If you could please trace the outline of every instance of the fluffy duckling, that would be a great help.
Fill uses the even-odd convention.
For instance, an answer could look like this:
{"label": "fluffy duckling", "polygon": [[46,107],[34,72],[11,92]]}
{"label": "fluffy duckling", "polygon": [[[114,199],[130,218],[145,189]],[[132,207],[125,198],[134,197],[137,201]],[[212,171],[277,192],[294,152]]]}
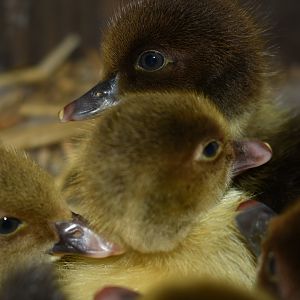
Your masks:
{"label": "fluffy duckling", "polygon": [[266,239],[262,246],[262,252],[258,277],[258,282],[259,286],[265,289],[278,299],[287,300],[296,300],[300,299],[300,289],[299,285],[300,275],[300,262],[299,258],[300,246],[299,238],[300,232],[300,206],[298,202],[283,214],[276,217],[271,221],[268,230]]}
{"label": "fluffy duckling", "polygon": [[[218,111],[206,98],[184,93],[155,94],[130,95],[118,106],[106,112],[96,124],[78,156],[76,167],[79,176],[71,186],[71,194],[82,199],[72,208],[87,219],[99,231],[118,237],[116,242],[125,244],[141,252],[166,251],[172,250],[187,233],[193,223],[194,218],[214,205],[222,198],[232,177],[249,168],[256,167],[265,163],[271,158],[271,151],[267,145],[258,141],[232,141],[227,122]],[[173,216],[166,219],[166,215]]]}
{"label": "fluffy duckling", "polygon": [[92,116],[117,103],[119,96],[127,92],[137,92],[177,90],[194,90],[203,94],[216,104],[221,111],[235,123],[241,126],[245,120],[259,108],[262,97],[264,82],[265,62],[264,44],[260,36],[260,32],[248,12],[242,9],[236,1],[224,0],[194,0],[190,1],[180,0],[132,0],[121,1],[103,31],[101,46],[101,59],[102,63],[101,82],[83,96],[65,108],[59,115],[63,121],[83,119]]}
{"label": "fluffy duckling", "polygon": [[4,283],[2,288],[0,292],[0,300],[18,300],[20,299],[25,300],[65,300],[66,298],[63,294],[57,282],[56,276],[54,270],[51,265],[40,265],[38,264],[18,270],[15,274],[10,274],[7,279]]}
{"label": "fluffy duckling", "polygon": [[237,286],[217,280],[208,280],[210,279],[199,280],[191,279],[193,280],[169,283],[150,292],[143,296],[125,288],[117,287],[106,287],[96,294],[94,300],[188,300],[210,300],[214,299],[233,300],[271,300],[272,298],[260,291],[251,291],[237,287]]}
{"label": "fluffy duckling", "polygon": [[[115,284],[127,286],[142,291],[147,289],[156,282],[170,276],[198,273],[204,276],[208,274],[218,277],[226,277],[243,285],[250,286],[254,277],[254,264],[251,254],[240,239],[233,224],[236,209],[243,197],[233,194],[220,203],[232,175],[239,173],[248,168],[255,167],[268,161],[271,156],[270,148],[263,143],[255,141],[231,141],[226,121],[211,102],[192,94],[156,94],[130,95],[119,105],[103,113],[102,118],[96,121],[87,142],[83,143],[83,147],[77,161],[78,178],[72,186],[73,194],[82,198],[76,205],[78,212],[87,219],[94,231],[104,236],[124,250],[123,256],[100,260],[72,257],[65,260],[66,269],[59,267],[65,282],[66,290],[75,300],[90,296],[104,284]],[[182,101],[183,97],[189,97],[189,107]]]}
{"label": "fluffy duckling", "polygon": [[[66,204],[62,200],[58,191],[55,187],[53,179],[45,172],[25,155],[12,150],[0,146],[0,241],[1,245],[0,256],[0,286],[7,274],[15,270],[19,271],[22,266],[32,263],[46,262],[51,260],[51,256],[47,254],[58,240],[58,236],[61,231],[61,221],[69,222],[69,227],[73,228],[73,231],[69,230],[69,251],[75,248],[77,253],[81,252],[86,255],[88,251],[92,255],[100,255],[102,245],[99,240],[95,238],[92,231],[72,217],[72,213]],[[106,251],[110,248],[106,247]]]}

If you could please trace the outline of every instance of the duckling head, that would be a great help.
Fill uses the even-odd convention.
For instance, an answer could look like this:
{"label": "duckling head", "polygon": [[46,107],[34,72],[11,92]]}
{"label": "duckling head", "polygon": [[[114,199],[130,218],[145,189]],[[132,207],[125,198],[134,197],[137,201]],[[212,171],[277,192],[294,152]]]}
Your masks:
{"label": "duckling head", "polygon": [[299,240],[300,228],[300,207],[298,202],[297,204],[289,208],[284,214],[280,215],[272,220],[268,229],[267,236],[262,245],[262,253],[260,258],[260,262],[258,276],[258,284],[260,287],[265,289],[278,299],[288,299],[295,300],[300,298],[299,280],[300,276],[300,265],[299,258],[300,244]]}
{"label": "duckling head", "polygon": [[60,220],[71,219],[71,212],[62,201],[58,193],[54,187],[53,179],[28,158],[24,155],[4,148],[0,148],[0,229],[1,251],[1,269],[4,265],[11,266],[16,265],[18,260],[25,261],[28,259],[42,260],[46,257],[45,253],[57,239],[54,229],[50,224]]}
{"label": "duckling head", "polygon": [[100,82],[83,96],[67,106],[60,114],[61,120],[80,120],[97,114],[119,102],[119,97],[127,92],[167,91],[182,90],[194,90],[204,95],[215,104],[222,113],[232,120],[241,118],[256,109],[263,89],[263,75],[265,67],[264,46],[260,36],[260,32],[249,14],[238,6],[235,1],[223,0],[171,0],[130,0],[122,3],[109,20],[103,31],[100,53],[102,65],[102,69]]}
{"label": "duckling head", "polygon": [[270,159],[270,149],[262,143],[249,141],[237,142],[231,140],[227,122],[215,106],[207,99],[194,94],[176,93],[127,95],[120,105],[106,111],[96,123],[78,159],[79,175],[78,187],[84,200],[78,204],[78,212],[88,219],[95,231],[105,233],[117,242],[142,252],[169,251],[175,248],[181,239],[186,236],[196,218],[220,200],[229,183],[231,176],[244,170],[264,163]]}
{"label": "duckling head", "polygon": [[[0,279],[5,275],[6,271],[11,271],[32,262],[37,263],[51,261],[50,251],[55,247],[59,253],[59,245],[56,245],[59,239],[62,223],[76,229],[68,233],[69,251],[75,248],[77,253],[84,252],[84,255],[98,255],[103,252],[103,245],[97,239],[95,242],[95,235],[82,222],[78,222],[78,217],[74,217],[67,204],[63,202],[58,191],[55,187],[53,179],[36,164],[23,154],[2,147],[0,150],[0,241],[1,245],[0,258]],[[107,253],[110,248],[105,245]],[[82,230],[82,235],[78,235]]]}

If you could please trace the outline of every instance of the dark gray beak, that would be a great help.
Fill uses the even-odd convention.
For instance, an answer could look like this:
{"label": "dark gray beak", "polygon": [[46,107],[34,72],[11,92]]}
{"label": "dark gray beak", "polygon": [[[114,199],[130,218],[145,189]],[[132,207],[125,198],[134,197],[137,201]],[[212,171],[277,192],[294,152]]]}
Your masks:
{"label": "dark gray beak", "polygon": [[83,120],[90,118],[99,114],[106,109],[118,103],[118,99],[116,98],[117,90],[117,79],[118,78],[114,77],[106,81],[99,83],[82,96],[70,103],[62,109],[59,113],[59,117],[62,122]]}
{"label": "dark gray beak", "polygon": [[75,255],[86,256],[96,258],[103,258],[123,254],[124,250],[116,244],[109,241],[102,236],[96,233],[86,226],[80,219],[75,217],[73,221],[67,222],[55,222],[55,228],[57,233],[59,237],[59,242],[54,245],[49,254],[61,256],[66,255]]}
{"label": "dark gray beak", "polygon": [[245,202],[245,206],[239,209],[240,213],[236,217],[236,222],[239,230],[244,237],[249,247],[257,258],[260,254],[262,241],[264,240],[268,227],[269,221],[277,215],[272,209],[262,203],[252,200]]}

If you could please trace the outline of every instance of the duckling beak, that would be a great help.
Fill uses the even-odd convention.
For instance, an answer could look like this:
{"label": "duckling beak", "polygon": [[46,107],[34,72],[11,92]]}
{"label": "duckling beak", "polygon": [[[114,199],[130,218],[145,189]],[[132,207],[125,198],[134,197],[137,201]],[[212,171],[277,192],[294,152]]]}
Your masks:
{"label": "duckling beak", "polygon": [[262,203],[253,200],[249,200],[244,202],[240,205],[238,209],[239,213],[236,217],[237,226],[239,230],[246,240],[247,243],[253,253],[258,257],[259,257],[261,250],[261,245],[264,238],[266,234],[269,222],[276,214],[272,209]]}
{"label": "duckling beak", "polygon": [[118,99],[116,98],[117,90],[117,75],[109,80],[99,83],[82,96],[65,106],[59,113],[59,119],[63,122],[71,121],[75,121],[87,119],[99,114],[106,109],[118,103]]}
{"label": "duckling beak", "polygon": [[245,140],[243,141],[234,141],[233,143],[235,154],[235,158],[233,166],[232,174],[234,177],[239,175],[245,171],[249,169],[258,167],[266,163],[271,160],[272,156],[272,150],[271,146],[267,143],[256,140]]}
{"label": "duckling beak", "polygon": [[126,288],[114,286],[107,286],[102,289],[95,295],[94,300],[135,300],[139,298],[140,294],[132,290],[130,290]]}
{"label": "duckling beak", "polygon": [[107,240],[103,237],[99,235],[86,226],[81,220],[74,218],[74,220],[69,222],[55,222],[55,228],[57,233],[59,237],[59,242],[54,245],[50,252],[51,255],[63,256],[64,255],[73,255],[86,256],[96,258],[103,258],[122,254],[124,251],[121,247]]}

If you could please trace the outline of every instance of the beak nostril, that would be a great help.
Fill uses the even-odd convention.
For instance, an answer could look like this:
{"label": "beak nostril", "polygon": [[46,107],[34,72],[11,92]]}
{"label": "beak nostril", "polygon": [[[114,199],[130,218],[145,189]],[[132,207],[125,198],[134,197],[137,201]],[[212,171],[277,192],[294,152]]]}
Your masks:
{"label": "beak nostril", "polygon": [[83,236],[83,232],[79,229],[74,230],[72,233],[71,233],[74,238],[81,238]]}

